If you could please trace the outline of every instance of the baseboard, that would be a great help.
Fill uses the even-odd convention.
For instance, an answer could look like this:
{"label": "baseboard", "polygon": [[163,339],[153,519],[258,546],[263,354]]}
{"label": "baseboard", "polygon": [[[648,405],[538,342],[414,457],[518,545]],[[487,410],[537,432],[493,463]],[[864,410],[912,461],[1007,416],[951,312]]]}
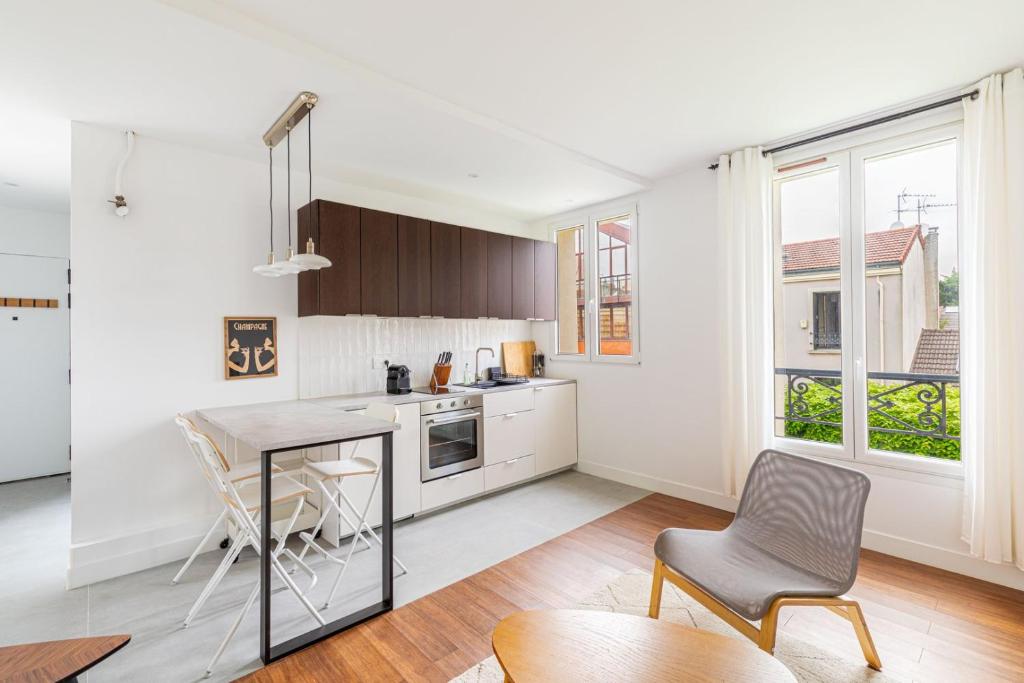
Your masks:
{"label": "baseboard", "polygon": [[[1019,590],[1024,590],[1024,572],[1008,564],[994,564],[973,557],[966,553],[923,543],[910,539],[864,528],[862,547],[911,561]],[[577,468],[581,472],[731,512],[735,512],[738,501],[718,492],[622,469],[587,461],[580,461]]]}
{"label": "baseboard", "polygon": [[731,512],[735,512],[738,501],[722,493],[682,483],[658,478],[589,461],[580,460],[577,466],[578,471],[588,474],[690,501]]}
{"label": "baseboard", "polygon": [[[69,590],[101,581],[140,571],[188,557],[206,533],[217,516],[211,515],[170,526],[151,529],[127,535],[71,545],[66,583]],[[204,551],[215,549],[225,536],[226,534],[214,534]]]}

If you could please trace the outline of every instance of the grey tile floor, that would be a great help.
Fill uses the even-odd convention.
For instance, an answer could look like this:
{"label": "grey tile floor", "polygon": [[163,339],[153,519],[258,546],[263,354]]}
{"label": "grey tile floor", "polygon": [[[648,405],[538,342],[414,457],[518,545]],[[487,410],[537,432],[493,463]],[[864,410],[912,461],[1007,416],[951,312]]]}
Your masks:
{"label": "grey tile floor", "polygon": [[[70,487],[65,476],[0,485],[0,536],[8,541],[0,551],[0,645],[109,633],[132,633],[132,643],[89,673],[88,683],[111,681],[198,681],[256,579],[258,560],[248,548],[188,630],[180,622],[222,557],[220,550],[201,555],[178,586],[169,583],[181,564],[177,562],[70,591],[64,589],[70,529]],[[395,604],[401,606],[645,496],[647,491],[574,472],[567,472],[400,524],[395,528],[395,551],[411,571],[395,579]],[[344,597],[323,614],[328,621],[356,607],[379,600],[380,553],[375,549],[358,551],[343,585]],[[229,680],[258,668],[258,616],[255,609],[250,612],[208,681]],[[316,625],[289,591],[275,593],[272,606],[275,642]],[[321,576],[318,584],[310,593],[312,602],[319,608],[333,579],[335,569],[316,557],[311,563]],[[305,587],[309,580],[296,573],[298,585]]]}

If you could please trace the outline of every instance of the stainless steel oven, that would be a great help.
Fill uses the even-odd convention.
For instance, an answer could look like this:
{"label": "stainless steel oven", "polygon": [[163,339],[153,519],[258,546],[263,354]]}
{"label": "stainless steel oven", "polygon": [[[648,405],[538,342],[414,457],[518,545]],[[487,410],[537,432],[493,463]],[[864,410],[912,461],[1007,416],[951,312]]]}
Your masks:
{"label": "stainless steel oven", "polygon": [[421,403],[421,481],[424,482],[480,467],[483,463],[483,395],[453,397],[439,397]]}

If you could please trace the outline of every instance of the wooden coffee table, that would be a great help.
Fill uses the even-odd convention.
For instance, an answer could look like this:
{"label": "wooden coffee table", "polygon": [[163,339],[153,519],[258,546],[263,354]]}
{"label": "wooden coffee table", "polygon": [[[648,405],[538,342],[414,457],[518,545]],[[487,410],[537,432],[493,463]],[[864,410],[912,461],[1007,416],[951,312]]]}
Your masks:
{"label": "wooden coffee table", "polygon": [[515,613],[498,623],[492,638],[493,650],[505,673],[505,681],[517,683],[545,681],[744,681],[763,683],[790,682],[797,680],[783,664],[751,643],[669,622],[638,616],[587,610],[538,610]]}
{"label": "wooden coffee table", "polygon": [[20,683],[42,683],[52,681],[75,681],[77,676],[105,659],[125,646],[130,641],[131,635],[118,635],[80,638],[25,644],[0,648],[0,681],[16,681]]}

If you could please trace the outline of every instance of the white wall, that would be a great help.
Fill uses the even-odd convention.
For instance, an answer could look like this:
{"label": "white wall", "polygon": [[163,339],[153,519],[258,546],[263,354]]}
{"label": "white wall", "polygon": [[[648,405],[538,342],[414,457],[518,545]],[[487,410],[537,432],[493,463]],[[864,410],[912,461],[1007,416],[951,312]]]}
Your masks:
{"label": "white wall", "polygon": [[[723,375],[721,311],[722,283],[718,271],[720,245],[716,225],[715,174],[701,167],[658,182],[652,190],[636,196],[640,240],[638,277],[642,288],[639,309],[641,364],[637,366],[551,360],[555,323],[536,324],[537,342],[548,354],[548,375],[578,380],[580,470],[723,509],[735,510],[735,501],[724,494],[719,393]],[[960,536],[962,481],[864,465],[873,485],[866,512],[864,546],[1024,590],[1024,574],[1008,565],[993,565],[969,557]],[[539,233],[573,213],[534,223],[534,231]]]}
{"label": "white wall", "polygon": [[31,210],[4,206],[0,206],[0,253],[67,258],[69,254],[70,234],[70,215],[65,213]]}
{"label": "white wall", "polygon": [[[76,586],[185,557],[209,525],[217,508],[170,420],[176,412],[212,406],[297,398],[298,394],[297,290],[295,278],[265,279],[251,273],[251,267],[265,259],[267,248],[267,169],[264,165],[139,136],[125,174],[125,192],[132,213],[125,220],[115,217],[108,202],[114,171],[124,147],[121,132],[78,123],[72,125],[71,253],[74,269],[72,320],[72,541],[68,585]],[[228,382],[222,378],[223,315],[277,315],[280,376]],[[503,216],[317,179],[314,196],[448,222],[523,234],[528,226]],[[295,174],[293,208],[305,202],[306,177]],[[283,200],[284,174],[278,172],[277,198]],[[284,201],[280,201],[276,225],[284,226]],[[279,251],[284,239],[283,229],[276,238]]]}

